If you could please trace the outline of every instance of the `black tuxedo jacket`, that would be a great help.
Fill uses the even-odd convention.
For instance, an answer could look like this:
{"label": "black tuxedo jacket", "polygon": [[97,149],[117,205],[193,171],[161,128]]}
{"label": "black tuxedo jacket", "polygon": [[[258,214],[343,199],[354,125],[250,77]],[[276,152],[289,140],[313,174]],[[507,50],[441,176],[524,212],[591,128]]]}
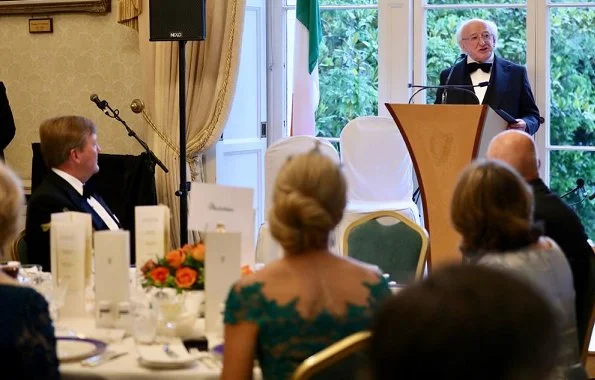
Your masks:
{"label": "black tuxedo jacket", "polygon": [[3,83],[4,82],[0,82],[0,159],[4,159],[3,151],[13,139],[15,135],[15,125],[13,117],[7,96],[5,87]]}
{"label": "black tuxedo jacket", "polygon": [[[65,180],[53,171],[49,171],[40,185],[33,193],[28,202],[27,209],[26,229],[25,238],[27,246],[28,262],[43,265],[44,271],[49,271],[51,261],[49,235],[49,223],[51,219],[51,214],[68,211],[91,213],[93,230],[107,230],[108,226],[81,195]],[[113,214],[100,196],[94,194],[93,197],[105,208],[108,213]],[[118,220],[114,217],[115,222],[119,224]]]}
{"label": "black tuxedo jacket", "polygon": [[574,284],[577,325],[577,329],[579,341],[579,347],[582,347],[583,341],[586,334],[595,295],[595,258],[593,251],[588,242],[584,227],[576,213],[561,199],[546,186],[540,178],[529,182],[533,190],[534,196],[534,218],[537,222],[542,221],[544,225],[544,233],[557,242],[568,260],[572,271]]}
{"label": "black tuxedo jacket", "polygon": [[[522,66],[495,56],[492,68],[488,87],[482,103],[491,106],[494,110],[502,109],[515,118],[522,118],[527,125],[527,132],[532,135],[538,130],[540,123],[540,116],[529,83],[526,69]],[[445,83],[451,68],[441,71],[440,78],[440,85],[473,85],[466,65],[467,61],[463,60],[455,65],[448,83]],[[477,104],[477,99],[471,94],[464,91],[449,89],[447,93],[447,104]],[[440,104],[442,100],[443,89],[438,89],[436,97],[435,104]]]}

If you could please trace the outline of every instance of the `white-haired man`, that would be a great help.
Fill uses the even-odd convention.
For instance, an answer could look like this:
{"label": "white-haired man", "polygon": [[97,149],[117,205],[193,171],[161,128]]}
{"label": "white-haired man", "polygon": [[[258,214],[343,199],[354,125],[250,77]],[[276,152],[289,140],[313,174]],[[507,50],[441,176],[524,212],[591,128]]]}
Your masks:
{"label": "white-haired man", "polygon": [[533,135],[538,130],[540,123],[540,117],[528,79],[525,67],[495,56],[494,51],[498,37],[498,28],[493,22],[480,19],[471,19],[462,23],[457,30],[456,36],[461,52],[465,54],[466,58],[440,73],[440,85],[452,85],[471,86],[486,82],[488,86],[460,89],[439,89],[434,103],[459,104],[475,104],[480,103],[489,105],[496,110],[503,110],[517,121],[509,124],[508,128],[521,130]]}

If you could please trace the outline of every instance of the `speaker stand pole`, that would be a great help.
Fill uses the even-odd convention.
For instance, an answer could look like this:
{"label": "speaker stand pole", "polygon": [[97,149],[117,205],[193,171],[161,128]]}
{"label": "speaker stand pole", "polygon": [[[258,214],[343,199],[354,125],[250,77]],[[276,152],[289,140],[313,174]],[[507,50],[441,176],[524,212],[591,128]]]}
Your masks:
{"label": "speaker stand pole", "polygon": [[187,40],[179,40],[179,54],[178,58],[179,62],[179,126],[180,168],[180,182],[178,191],[176,193],[180,199],[179,203],[180,209],[180,242],[181,246],[185,245],[188,241],[188,198],[189,185],[186,174],[186,98],[185,93],[186,87],[185,64],[185,47]]}

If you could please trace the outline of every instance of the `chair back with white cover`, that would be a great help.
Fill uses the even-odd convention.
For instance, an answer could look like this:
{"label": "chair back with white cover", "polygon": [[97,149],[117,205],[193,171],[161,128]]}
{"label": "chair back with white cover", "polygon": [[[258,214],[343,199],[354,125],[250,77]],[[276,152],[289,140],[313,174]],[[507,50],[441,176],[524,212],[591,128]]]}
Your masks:
{"label": "chair back with white cover", "polygon": [[338,164],[340,163],[339,155],[336,149],[327,141],[311,136],[291,136],[276,142],[268,147],[265,156],[265,220],[268,219],[268,213],[272,205],[272,193],[277,175],[280,169],[290,156],[308,152],[314,148],[318,142],[320,152],[330,158]]}
{"label": "chair back with white cover", "polygon": [[350,224],[345,230],[343,237],[343,255],[377,266],[385,273],[390,274],[390,279],[400,284],[404,284],[422,277],[428,250],[428,234],[426,230],[398,212],[390,211],[378,211],[363,216]]}
{"label": "chair back with white cover", "polygon": [[293,380],[334,379],[355,380],[369,378],[367,350],[371,339],[371,333],[368,331],[361,331],[353,334],[337,342],[323,350],[307,358],[296,370],[293,376]]}
{"label": "chair back with white cover", "polygon": [[348,184],[348,200],[353,201],[396,201],[411,200],[413,195],[413,165],[407,147],[396,124],[391,118],[375,116],[357,117],[346,124],[340,135],[340,149],[343,168]]}

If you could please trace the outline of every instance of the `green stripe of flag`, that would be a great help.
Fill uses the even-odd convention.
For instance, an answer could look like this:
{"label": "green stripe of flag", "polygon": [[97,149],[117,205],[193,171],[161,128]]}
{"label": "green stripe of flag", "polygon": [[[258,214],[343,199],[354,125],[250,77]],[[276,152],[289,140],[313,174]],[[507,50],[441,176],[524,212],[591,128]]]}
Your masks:
{"label": "green stripe of flag", "polygon": [[309,73],[311,74],[317,64],[319,55],[319,45],[322,39],[322,32],[319,7],[319,0],[298,0],[296,6],[296,19],[304,25],[309,32],[309,57],[308,61],[309,65]]}

